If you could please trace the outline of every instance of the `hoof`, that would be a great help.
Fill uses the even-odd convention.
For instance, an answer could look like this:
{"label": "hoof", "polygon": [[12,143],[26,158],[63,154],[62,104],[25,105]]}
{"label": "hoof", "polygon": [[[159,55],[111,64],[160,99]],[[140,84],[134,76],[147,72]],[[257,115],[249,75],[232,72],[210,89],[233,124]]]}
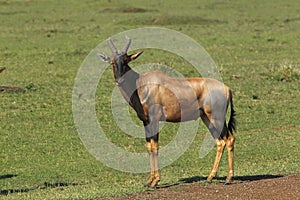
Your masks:
{"label": "hoof", "polygon": [[208,183],[212,183],[212,181],[214,177],[213,176],[209,176],[206,181]]}
{"label": "hoof", "polygon": [[158,187],[156,186],[155,186],[144,184],[144,187],[151,188],[149,189],[154,189]]}
{"label": "hoof", "polygon": [[157,179],[154,179],[150,182],[149,180],[146,184],[144,184],[145,187],[152,188],[156,188],[158,186],[158,182],[161,180]]}
{"label": "hoof", "polygon": [[225,181],[227,183],[232,183],[233,181],[233,177],[227,177]]}
{"label": "hoof", "polygon": [[152,188],[156,188],[157,187],[160,180],[159,179],[155,180],[157,179],[153,180],[153,181],[150,186]]}
{"label": "hoof", "polygon": [[153,188],[151,185],[151,183],[146,183],[145,182],[144,187]]}
{"label": "hoof", "polygon": [[212,182],[212,180],[206,180],[205,183],[207,184],[211,184]]}
{"label": "hoof", "polygon": [[233,183],[233,178],[231,177],[227,178],[226,179],[224,185],[229,185]]}

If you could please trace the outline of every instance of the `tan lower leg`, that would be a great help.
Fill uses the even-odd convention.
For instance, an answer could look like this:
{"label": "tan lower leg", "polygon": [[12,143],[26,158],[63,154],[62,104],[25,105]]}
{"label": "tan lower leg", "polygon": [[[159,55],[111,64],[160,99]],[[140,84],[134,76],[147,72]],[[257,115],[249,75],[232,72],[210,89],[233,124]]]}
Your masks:
{"label": "tan lower leg", "polygon": [[154,178],[152,182],[151,186],[154,187],[157,185],[160,180],[159,168],[158,163],[158,142],[157,142],[153,140],[151,140],[151,150],[153,154],[153,159],[154,163],[153,161],[154,173]]}
{"label": "tan lower leg", "polygon": [[148,153],[150,165],[150,175],[145,185],[148,186],[150,186],[154,178],[154,159],[153,154],[151,150],[151,144],[150,142],[146,142],[146,148]]}
{"label": "tan lower leg", "polygon": [[222,155],[224,150],[225,144],[224,140],[216,139],[217,147],[217,151],[214,163],[210,174],[208,178],[207,179],[208,182],[211,182],[212,180],[216,175],[219,165]]}
{"label": "tan lower leg", "polygon": [[149,155],[150,167],[150,175],[147,182],[146,181],[146,186],[155,187],[158,183],[160,180],[159,170],[158,165],[158,143],[151,139],[150,142],[147,142],[146,145],[147,150]]}
{"label": "tan lower leg", "polygon": [[228,151],[228,175],[226,179],[226,182],[230,182],[231,181],[233,176],[234,176],[234,143],[235,139],[233,135],[230,134],[229,138],[226,140],[225,140]]}

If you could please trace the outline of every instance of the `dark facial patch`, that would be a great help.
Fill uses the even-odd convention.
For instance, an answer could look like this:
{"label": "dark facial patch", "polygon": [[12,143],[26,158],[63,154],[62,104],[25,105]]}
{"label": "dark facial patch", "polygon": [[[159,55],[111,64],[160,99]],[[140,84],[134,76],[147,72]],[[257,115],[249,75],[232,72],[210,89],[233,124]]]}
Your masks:
{"label": "dark facial patch", "polygon": [[112,63],[115,68],[116,76],[117,79],[121,78],[127,71],[128,65],[128,59],[126,54],[122,53],[123,54],[116,54],[113,58],[113,63]]}

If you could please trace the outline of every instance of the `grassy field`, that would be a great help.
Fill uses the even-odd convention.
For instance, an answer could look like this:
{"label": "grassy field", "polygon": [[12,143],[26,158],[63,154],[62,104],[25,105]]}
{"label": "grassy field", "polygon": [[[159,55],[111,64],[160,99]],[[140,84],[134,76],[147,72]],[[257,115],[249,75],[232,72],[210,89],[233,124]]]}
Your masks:
{"label": "grassy field", "polygon": [[[300,5],[298,0],[253,1],[191,1],[146,1],[137,0],[116,1],[112,0],[104,1],[93,0],[79,1],[16,1],[0,0],[0,66],[8,68],[0,75],[0,86],[11,85],[25,88],[23,93],[0,92],[0,199],[68,199],[105,197],[145,191],[143,184],[149,174],[134,174],[117,171],[107,167],[90,155],[82,143],[74,125],[72,113],[72,91],[77,71],[88,53],[105,39],[122,31],[140,27],[166,27],[183,33],[194,39],[206,49],[219,67],[224,82],[233,89],[238,122],[238,130],[236,134],[236,176],[254,176],[298,173],[300,165],[299,147],[300,139],[299,111],[300,107],[300,56]],[[204,159],[199,159],[199,148],[207,131],[201,123],[196,137],[188,151],[171,165],[161,170],[161,184],[177,183],[180,179],[198,176],[205,177],[209,174],[215,154],[215,150],[211,151]],[[97,94],[97,107],[98,120],[109,132],[108,137],[118,146],[139,152],[145,151],[144,140],[124,135],[114,122],[110,108],[110,92],[114,87],[112,74],[109,67],[104,75],[105,79],[99,83]],[[187,77],[197,76],[192,70],[188,70],[185,62],[178,58],[171,59],[167,53],[151,52],[145,52],[133,66],[146,62],[161,63],[173,67]],[[161,146],[167,144],[176,133],[176,126],[168,123],[161,132]],[[220,177],[226,176],[227,165],[225,155],[218,172]]]}

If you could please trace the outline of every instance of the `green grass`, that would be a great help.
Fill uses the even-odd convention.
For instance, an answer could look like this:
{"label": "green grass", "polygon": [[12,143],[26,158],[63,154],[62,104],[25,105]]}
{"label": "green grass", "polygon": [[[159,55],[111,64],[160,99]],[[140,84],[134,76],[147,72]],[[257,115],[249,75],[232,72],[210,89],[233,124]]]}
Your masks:
{"label": "green grass", "polygon": [[[72,113],[72,91],[77,71],[88,53],[105,39],[122,31],[145,26],[164,27],[179,31],[193,38],[207,50],[219,67],[224,82],[234,90],[234,102],[237,110],[238,130],[236,134],[236,176],[298,173],[300,164],[299,148],[300,138],[299,113],[300,97],[299,56],[300,6],[297,0],[281,1],[240,1],[236,2],[218,1],[137,1],[10,1],[0,0],[0,65],[7,68],[0,76],[0,85],[11,85],[23,87],[26,91],[19,93],[0,93],[0,181],[1,199],[68,199],[105,197],[145,191],[143,184],[149,174],[134,174],[116,171],[107,167],[88,153],[81,141],[74,125]],[[161,170],[162,184],[178,182],[179,179],[197,176],[205,177],[209,174],[216,150],[210,152],[204,159],[199,159],[199,148],[207,131],[201,123],[196,137],[188,151],[171,165]],[[110,90],[114,87],[112,73],[109,67],[98,86],[96,104],[98,120],[110,132],[106,135],[120,147],[137,152],[145,152],[144,139],[134,138],[124,135],[114,122],[110,110]],[[147,62],[160,63],[171,66],[189,78],[197,75],[182,59],[173,57],[166,53],[152,50],[146,51],[132,66]],[[161,133],[161,146],[166,145],[176,134],[176,124],[167,124]],[[225,155],[219,170],[219,177],[226,176],[227,165]]]}

